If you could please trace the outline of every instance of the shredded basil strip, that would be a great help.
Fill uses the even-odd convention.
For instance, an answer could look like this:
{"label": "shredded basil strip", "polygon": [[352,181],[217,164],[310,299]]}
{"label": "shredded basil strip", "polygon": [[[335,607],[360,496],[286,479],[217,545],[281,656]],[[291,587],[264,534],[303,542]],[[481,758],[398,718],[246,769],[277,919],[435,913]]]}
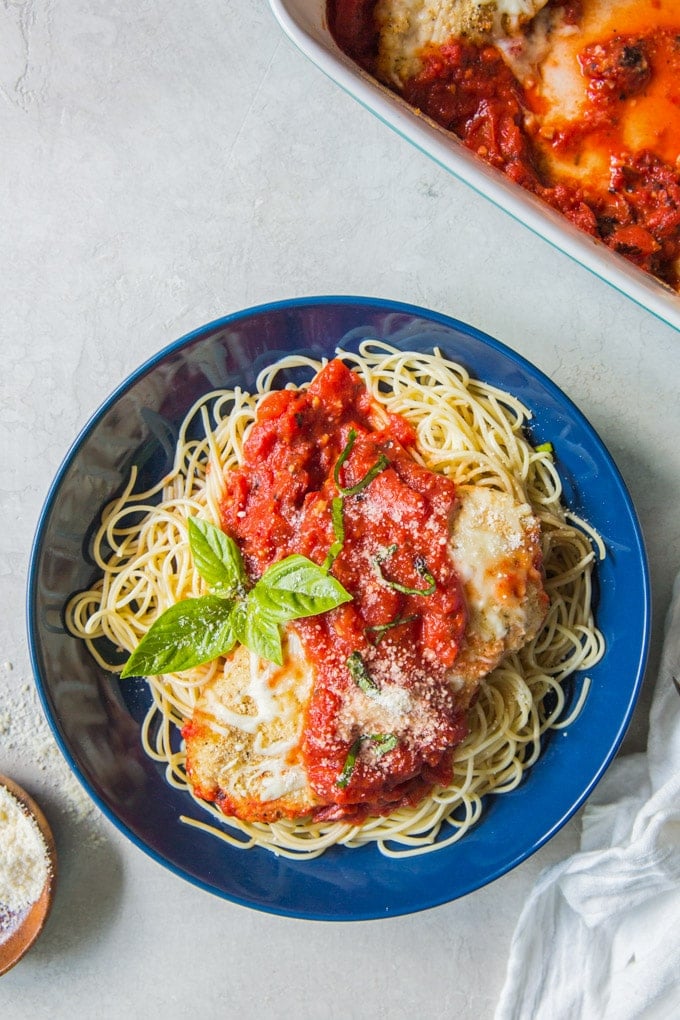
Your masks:
{"label": "shredded basil strip", "polygon": [[412,614],[405,616],[397,616],[391,621],[385,624],[368,626],[364,630],[376,633],[375,646],[379,643],[382,638],[389,630],[414,621],[418,619],[418,614]]}
{"label": "shredded basil strip", "polygon": [[336,785],[343,789],[347,787],[355,767],[357,757],[364,737],[358,737],[351,746],[346,758],[341,774],[336,781]]}
{"label": "shredded basil strip", "polygon": [[398,738],[392,733],[383,734],[361,735],[354,741],[350,748],[341,773],[336,781],[336,785],[343,789],[347,787],[356,766],[356,762],[363,742],[369,740],[374,743],[379,757],[395,749],[398,743]]}
{"label": "shredded basil strip", "polygon": [[357,437],[355,429],[350,429],[347,442],[334,467],[334,481],[340,493],[344,496],[352,496],[358,494],[372,482],[376,476],[389,466],[389,462],[386,456],[382,454],[361,480],[351,487],[343,487],[340,482],[340,470],[348,458],[351,452]]}
{"label": "shredded basil strip", "polygon": [[332,500],[332,522],[335,539],[330,548],[322,565],[322,569],[328,572],[343,548],[345,539],[345,532],[343,512],[343,497],[356,495],[369,485],[379,473],[389,466],[389,462],[386,456],[381,454],[376,462],[361,480],[353,486],[349,487],[342,486],[340,482],[340,472],[351,452],[357,437],[356,429],[350,429],[347,442],[334,465],[333,474],[335,484],[340,494]]}
{"label": "shredded basil strip", "polygon": [[334,467],[334,480],[339,490],[342,491],[339,479],[340,470],[349,456],[356,440],[357,434],[354,429],[350,429],[347,442],[339,456]]}
{"label": "shredded basil strip", "polygon": [[410,587],[386,578],[382,572],[381,565],[395,553],[398,547],[396,544],[392,544],[373,558],[374,567],[381,581],[387,586],[403,594],[430,596],[436,591],[436,582],[433,576],[429,571],[423,557],[419,555],[414,558],[414,566],[416,571],[427,583],[427,587],[423,588]]}
{"label": "shredded basil strip", "polygon": [[379,693],[379,688],[370,675],[361,655],[357,650],[351,653],[346,662],[347,667],[356,685],[367,694],[374,697]]}
{"label": "shredded basil strip", "polygon": [[369,739],[378,745],[378,755],[380,757],[396,748],[398,744],[398,739],[395,734],[388,733],[390,734],[375,734],[370,736]]}
{"label": "shredded basil strip", "polygon": [[335,560],[342,550],[345,539],[345,533],[343,513],[343,502],[342,497],[335,497],[332,501],[332,505],[331,509],[333,530],[335,536],[335,540],[330,547],[326,557],[322,565],[322,569],[327,572],[331,567]]}

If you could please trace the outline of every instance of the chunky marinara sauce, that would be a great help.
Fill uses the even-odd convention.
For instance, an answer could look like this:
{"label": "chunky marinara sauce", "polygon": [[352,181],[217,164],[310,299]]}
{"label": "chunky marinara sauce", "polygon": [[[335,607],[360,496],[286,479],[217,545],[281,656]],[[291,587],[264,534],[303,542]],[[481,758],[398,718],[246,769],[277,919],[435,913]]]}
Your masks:
{"label": "chunky marinara sauce", "polygon": [[[457,39],[422,51],[420,73],[405,82],[399,91],[409,103],[458,136],[474,152],[585,231],[674,288],[680,291],[680,5],[672,0],[551,0],[543,13],[567,30],[549,35],[550,50],[518,78],[498,48]],[[377,0],[328,0],[328,20],[339,46],[370,73],[375,73],[379,39],[373,16]]]}
{"label": "chunky marinara sauce", "polygon": [[378,409],[359,377],[338,360],[333,360],[316,376],[306,391],[278,390],[264,399],[245,445],[243,467],[229,473],[222,509],[222,527],[239,542],[250,577],[258,578],[270,564],[296,552],[322,565],[338,535],[333,520],[333,501],[341,500],[344,537],[330,569],[354,599],[321,616],[299,620],[293,624],[314,667],[313,690],[304,725],[303,756],[310,784],[323,804],[316,818],[359,817],[420,800],[433,784],[450,780],[453,749],[468,732],[465,720],[446,673],[457,657],[466,624],[465,600],[448,551],[450,520],[456,497],[452,481],[419,465],[412,455],[416,435],[406,419]]}

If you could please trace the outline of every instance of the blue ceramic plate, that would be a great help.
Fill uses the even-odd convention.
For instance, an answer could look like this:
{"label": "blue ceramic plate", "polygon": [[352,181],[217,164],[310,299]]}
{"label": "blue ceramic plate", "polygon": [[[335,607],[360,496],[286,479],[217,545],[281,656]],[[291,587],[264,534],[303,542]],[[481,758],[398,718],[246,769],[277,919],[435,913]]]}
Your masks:
{"label": "blue ceramic plate", "polygon": [[[265,911],[310,919],[357,920],[408,913],[456,899],[503,875],[549,840],[587,798],[616,752],[630,719],[641,682],[648,645],[650,604],[647,566],[638,522],[624,483],[603,444],[579,411],[549,379],[512,351],[469,326],[424,309],[374,299],[323,297],[270,304],[231,315],[181,338],[141,367],[112,394],[76,439],[52,485],[39,522],[31,560],[28,595],[28,629],[34,671],[43,706],[65,757],[96,803],[135,844],[177,874],[222,897]],[[85,551],[100,509],[122,485],[135,462],[146,479],[158,478],[171,462],[173,432],[197,396],[219,385],[251,387],[259,369],[285,353],[302,350],[314,356],[329,355],[341,340],[348,345],[364,337],[379,337],[405,349],[440,348],[476,376],[513,393],[533,411],[532,440],[554,442],[569,505],[599,530],[610,552],[597,573],[597,621],[607,640],[607,654],[591,672],[592,688],[578,721],[548,742],[542,756],[520,787],[511,793],[489,798],[482,821],[460,843],[435,853],[402,860],[385,859],[374,847],[351,850],[339,847],[312,861],[290,861],[261,850],[239,851],[178,820],[191,801],[165,783],[161,770],[142,753],[139,731],[148,695],[143,681],[121,683],[96,665],[84,645],[64,631],[63,610],[69,596],[89,583],[96,572]]]}

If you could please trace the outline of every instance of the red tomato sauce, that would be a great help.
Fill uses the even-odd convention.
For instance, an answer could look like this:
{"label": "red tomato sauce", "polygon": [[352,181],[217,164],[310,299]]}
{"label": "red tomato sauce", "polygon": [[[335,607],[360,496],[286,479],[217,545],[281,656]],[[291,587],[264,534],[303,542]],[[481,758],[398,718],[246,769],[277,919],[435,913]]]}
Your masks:
{"label": "red tomato sauce", "polygon": [[[322,565],[336,536],[331,509],[341,489],[359,489],[342,497],[344,542],[330,569],[354,600],[322,615],[293,623],[314,666],[313,690],[304,726],[303,755],[310,784],[324,804],[316,818],[360,818],[419,801],[435,783],[451,779],[452,751],[468,732],[465,717],[447,680],[447,671],[457,656],[467,623],[464,597],[448,551],[449,525],[456,497],[454,482],[419,465],[412,455],[416,435],[406,419],[377,407],[359,377],[338,360],[333,360],[315,378],[306,391],[280,390],[265,398],[245,445],[245,465],[227,475],[227,490],[222,507],[222,526],[239,544],[250,575],[256,580],[271,563],[297,552]],[[349,665],[351,659],[366,671],[375,690],[366,694]],[[363,485],[377,464],[381,468]]]}
{"label": "red tomato sauce", "polygon": [[[497,48],[456,39],[421,53],[422,68],[417,76],[405,82],[400,92],[412,106],[455,134],[480,157],[565,216],[571,222],[676,290],[680,290],[680,151],[677,119],[668,124],[668,110],[680,106],[680,26],[670,25],[673,15],[664,8],[658,26],[626,9],[604,37],[584,42],[576,57],[584,83],[584,102],[574,119],[555,130],[542,131],[543,102],[531,83],[527,91],[515,77]],[[375,72],[378,37],[372,18],[376,0],[328,0],[328,22],[339,47],[370,73]],[[596,5],[593,0],[553,0],[547,7],[560,10],[567,23],[578,28],[586,15],[591,19]],[[601,170],[589,176],[582,167],[594,154],[610,172],[603,182]],[[629,146],[629,132],[642,140],[640,146]],[[652,118],[642,131],[641,116]]]}

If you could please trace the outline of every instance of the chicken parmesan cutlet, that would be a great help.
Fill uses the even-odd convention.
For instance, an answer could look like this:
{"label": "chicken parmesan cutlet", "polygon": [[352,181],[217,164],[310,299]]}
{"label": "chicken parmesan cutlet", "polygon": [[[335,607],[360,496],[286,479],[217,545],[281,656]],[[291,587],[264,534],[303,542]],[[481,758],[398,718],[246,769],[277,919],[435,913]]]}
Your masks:
{"label": "chicken parmesan cutlet", "polygon": [[202,690],[190,720],[184,725],[187,776],[196,794],[243,821],[272,822],[280,818],[357,821],[420,802],[435,786],[451,782],[454,751],[468,733],[467,715],[483,678],[510,653],[535,637],[545,617],[549,600],[543,585],[540,526],[530,507],[504,492],[484,486],[456,486],[450,478],[423,465],[412,426],[405,417],[386,411],[342,360],[329,361],[305,390],[281,389],[264,398],[246,442],[242,466],[227,472],[221,510],[221,528],[237,542],[251,580],[284,557],[298,553],[325,567],[350,593],[352,599],[325,613],[287,623],[280,667],[238,645]]}

